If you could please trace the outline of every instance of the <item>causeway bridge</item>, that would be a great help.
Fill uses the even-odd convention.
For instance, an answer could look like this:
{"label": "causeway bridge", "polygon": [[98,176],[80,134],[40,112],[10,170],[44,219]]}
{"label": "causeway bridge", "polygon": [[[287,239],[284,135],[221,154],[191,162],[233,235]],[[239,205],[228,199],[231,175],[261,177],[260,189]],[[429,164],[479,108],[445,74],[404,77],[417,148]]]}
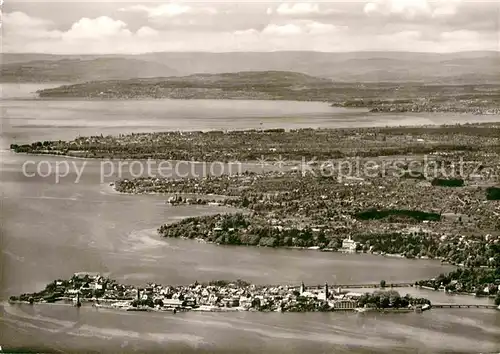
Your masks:
{"label": "causeway bridge", "polygon": [[473,308],[478,309],[476,308],[485,309],[497,309],[497,306],[496,306],[492,304],[432,304],[431,308]]}
{"label": "causeway bridge", "polygon": [[[371,283],[369,284],[347,284],[333,285],[334,287],[347,288],[380,288],[380,283]],[[386,283],[384,288],[389,288],[394,287],[392,288],[399,287],[412,287],[416,284],[414,283]]]}
{"label": "causeway bridge", "polygon": [[[367,288],[380,288],[380,283],[369,283],[365,284],[327,284],[331,289],[340,288],[346,289]],[[384,288],[393,288],[412,287],[416,284],[414,283],[386,283]],[[305,288],[308,289],[319,290],[324,288],[325,284],[315,285],[311,285],[305,284]],[[287,286],[290,289],[299,289],[300,285],[295,284]]]}

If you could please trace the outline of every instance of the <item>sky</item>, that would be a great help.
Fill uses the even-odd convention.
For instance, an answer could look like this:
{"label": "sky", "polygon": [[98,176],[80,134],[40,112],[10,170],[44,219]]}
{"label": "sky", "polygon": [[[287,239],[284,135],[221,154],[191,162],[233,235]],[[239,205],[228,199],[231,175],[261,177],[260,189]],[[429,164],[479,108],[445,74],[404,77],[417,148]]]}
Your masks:
{"label": "sky", "polygon": [[500,0],[380,0],[279,2],[275,1],[151,1],[147,2],[117,1],[57,1],[17,0],[4,2],[2,9],[2,48],[4,52],[19,53],[91,54],[118,53],[136,54],[148,52],[173,51],[177,52],[194,51],[213,52],[301,50],[331,52],[376,51],[447,52],[484,50],[500,51]]}

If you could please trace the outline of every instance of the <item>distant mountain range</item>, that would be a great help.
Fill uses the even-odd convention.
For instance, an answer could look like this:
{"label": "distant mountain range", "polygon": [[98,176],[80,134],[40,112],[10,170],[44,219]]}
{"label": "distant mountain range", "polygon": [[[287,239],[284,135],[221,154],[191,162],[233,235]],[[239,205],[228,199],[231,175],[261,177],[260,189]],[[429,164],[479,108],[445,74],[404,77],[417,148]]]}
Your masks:
{"label": "distant mountain range", "polygon": [[2,54],[1,81],[6,82],[79,82],[101,80],[179,76],[207,73],[232,73],[244,71],[291,71],[328,79],[339,82],[411,82],[435,84],[471,84],[500,83],[500,52],[465,52],[445,54],[429,53],[385,52],[330,53],[316,52],[242,52],[220,53],[190,52],[188,53],[151,53],[136,55],[100,55],[7,54]]}
{"label": "distant mountain range", "polygon": [[133,58],[110,57],[92,58],[67,58],[51,57],[48,59],[38,59],[21,62],[8,62],[15,58],[7,58],[7,63],[2,64],[1,69],[1,82],[81,82],[99,80],[136,78],[141,77],[172,76],[177,74],[177,72],[165,65],[156,62],[141,60]]}

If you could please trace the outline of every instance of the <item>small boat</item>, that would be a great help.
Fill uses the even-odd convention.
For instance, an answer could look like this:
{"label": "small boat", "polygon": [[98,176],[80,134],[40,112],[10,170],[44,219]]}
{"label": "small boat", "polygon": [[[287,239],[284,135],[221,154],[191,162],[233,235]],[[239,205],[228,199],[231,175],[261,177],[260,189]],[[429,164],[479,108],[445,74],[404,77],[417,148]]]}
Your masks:
{"label": "small boat", "polygon": [[428,304],[424,304],[422,307],[422,311],[425,311],[430,309],[432,307]]}
{"label": "small boat", "polygon": [[359,313],[363,313],[368,311],[368,309],[366,308],[355,308],[355,311]]}

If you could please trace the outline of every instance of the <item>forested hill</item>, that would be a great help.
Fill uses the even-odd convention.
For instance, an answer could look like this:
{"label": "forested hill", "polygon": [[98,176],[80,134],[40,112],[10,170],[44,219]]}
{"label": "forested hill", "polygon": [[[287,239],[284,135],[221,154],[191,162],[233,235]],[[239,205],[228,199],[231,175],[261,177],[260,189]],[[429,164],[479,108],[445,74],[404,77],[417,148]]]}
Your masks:
{"label": "forested hill", "polygon": [[315,101],[331,102],[332,106],[366,108],[374,112],[453,112],[483,114],[500,114],[500,85],[430,85],[410,83],[343,83],[299,73],[286,71],[246,71],[245,72],[214,74],[197,74],[180,77],[170,77],[95,81],[46,89],[38,92],[41,98],[81,98],[104,99],[145,99],[158,98],[181,99],[237,99]]}
{"label": "forested hill", "polygon": [[212,74],[197,74],[181,77],[145,78],[137,79],[96,81],[59,87],[40,91],[40,97],[73,97],[96,98],[178,98],[187,99],[196,98],[219,99],[235,99],[239,98],[254,99],[280,99],[303,100],[326,100],[325,92],[334,89],[333,82],[328,79],[315,77],[300,73],[281,71],[275,71],[253,72],[247,72]]}

